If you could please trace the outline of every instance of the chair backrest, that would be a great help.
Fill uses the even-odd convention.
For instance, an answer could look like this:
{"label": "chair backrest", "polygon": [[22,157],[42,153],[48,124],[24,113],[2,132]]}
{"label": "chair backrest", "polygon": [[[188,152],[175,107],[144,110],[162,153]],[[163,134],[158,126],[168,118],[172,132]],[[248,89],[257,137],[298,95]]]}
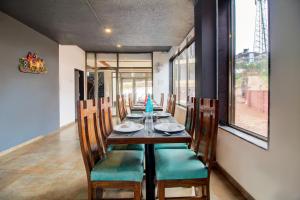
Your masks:
{"label": "chair backrest", "polygon": [[99,128],[97,124],[97,105],[95,104],[95,100],[88,100],[84,101],[78,101],[77,105],[78,111],[77,113],[79,138],[80,142],[81,150],[85,166],[88,179],[90,178],[90,173],[92,169],[99,160],[103,158],[104,155],[102,147],[102,139],[98,133]]}
{"label": "chair backrest", "polygon": [[164,93],[161,93],[160,100],[160,106],[163,107],[164,103]]}
{"label": "chair backrest", "polygon": [[170,94],[172,95],[169,95],[167,103],[167,107],[166,111],[170,113],[172,114],[170,115],[174,116],[175,112],[176,100],[176,95],[174,94]]}
{"label": "chair backrest", "polygon": [[127,114],[126,100],[125,96],[123,95],[121,95],[123,102],[123,110],[125,111],[126,117],[128,113]]}
{"label": "chair backrest", "polygon": [[133,100],[133,95],[131,94],[129,94],[128,97],[129,108],[131,109],[133,106],[134,105]]}
{"label": "chair backrest", "polygon": [[117,103],[118,109],[119,117],[121,121],[124,120],[127,114],[125,108],[126,108],[124,104],[125,104],[124,99],[125,98],[120,95],[117,95],[118,105]]}
{"label": "chair backrest", "polygon": [[210,168],[211,166],[212,156],[213,156],[215,149],[215,143],[218,127],[219,104],[218,100],[214,99],[212,99],[200,98],[199,103],[199,121],[198,134],[197,143],[195,149],[196,152],[201,155],[202,159],[202,161],[208,165]]}
{"label": "chair backrest", "polygon": [[113,130],[113,122],[112,115],[110,98],[108,96],[107,98],[103,97],[101,98],[100,98],[98,102],[99,114],[99,120],[100,130],[102,134],[103,140],[105,147],[107,147],[107,141],[106,143],[107,138],[111,133]]}
{"label": "chair backrest", "polygon": [[197,108],[196,110],[197,102],[197,101],[195,97],[189,97],[187,102],[186,111],[185,128],[185,130],[189,133],[193,140],[192,141],[194,144],[194,134],[195,128],[196,114]]}

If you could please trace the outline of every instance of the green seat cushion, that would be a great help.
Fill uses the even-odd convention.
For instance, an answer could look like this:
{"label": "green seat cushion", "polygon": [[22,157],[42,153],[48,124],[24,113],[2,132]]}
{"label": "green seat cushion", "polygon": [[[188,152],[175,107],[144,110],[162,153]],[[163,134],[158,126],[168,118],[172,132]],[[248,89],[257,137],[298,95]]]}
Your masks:
{"label": "green seat cushion", "polygon": [[184,143],[162,143],[160,144],[155,144],[154,148],[156,149],[154,150],[161,149],[188,149],[188,145]]}
{"label": "green seat cushion", "polygon": [[155,154],[156,176],[157,180],[170,180],[189,179],[208,178],[208,170],[206,166],[197,158],[196,154],[192,150],[186,149],[159,149],[155,150]]}
{"label": "green seat cushion", "polygon": [[144,151],[137,151],[127,150],[119,151],[112,151],[107,153],[107,157],[97,163],[94,167],[91,172],[91,181],[130,181],[141,182],[143,178],[143,171],[144,173],[143,167]]}
{"label": "green seat cushion", "polygon": [[144,151],[145,147],[144,148],[144,144],[120,144],[116,145],[109,145],[108,150],[108,151],[115,150],[135,150]]}

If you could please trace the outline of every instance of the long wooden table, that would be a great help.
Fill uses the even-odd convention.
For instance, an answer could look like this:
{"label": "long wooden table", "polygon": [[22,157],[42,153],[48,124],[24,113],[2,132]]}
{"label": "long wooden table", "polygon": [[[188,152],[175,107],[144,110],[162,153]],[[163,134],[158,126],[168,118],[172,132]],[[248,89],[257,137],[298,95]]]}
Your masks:
{"label": "long wooden table", "polygon": [[[145,106],[141,105],[134,105],[131,109],[132,112],[140,112],[145,111]],[[159,106],[154,105],[156,106],[153,107],[153,111],[163,111],[163,107]]]}
{"label": "long wooden table", "polygon": [[[146,200],[155,200],[155,167],[154,148],[154,144],[161,143],[187,143],[191,142],[191,138],[189,134],[185,131],[169,136],[167,136],[154,130],[153,132],[149,134],[143,129],[143,130],[137,132],[131,133],[126,134],[113,131],[111,135],[108,136],[107,141],[108,144],[145,144],[145,150],[146,172]],[[154,124],[166,122],[176,122],[175,118],[171,117],[166,118],[161,118],[157,120]],[[133,121],[139,123],[143,123],[143,120],[135,120],[125,119],[125,121]]]}

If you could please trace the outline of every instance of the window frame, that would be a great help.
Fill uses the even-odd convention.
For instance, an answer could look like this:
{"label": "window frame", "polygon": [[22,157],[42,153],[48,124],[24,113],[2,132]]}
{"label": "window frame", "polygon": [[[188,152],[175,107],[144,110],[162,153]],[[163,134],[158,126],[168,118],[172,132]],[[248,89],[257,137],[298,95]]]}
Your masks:
{"label": "window frame", "polygon": [[[187,41],[185,46],[182,49],[178,50],[178,52],[169,59],[169,62],[172,69],[172,93],[174,93],[174,87],[175,89],[174,82],[175,84],[174,75],[174,62],[180,55],[186,51],[186,88],[186,101],[188,96],[189,80],[189,67],[188,58],[189,60],[188,53],[188,49],[195,41],[195,37],[191,38],[193,39],[187,40],[185,41]],[[180,95],[180,74],[181,73],[177,74],[178,81],[177,89],[178,96],[176,93],[176,100],[177,98],[176,105],[178,105],[185,108],[187,106],[179,103]],[[178,63],[177,68],[177,73],[179,69],[180,63]]]}
{"label": "window frame", "polygon": [[268,110],[267,117],[268,115],[267,132],[267,138],[259,134],[254,132],[238,126],[232,123],[232,117],[235,113],[235,78],[234,80],[235,72],[235,35],[235,0],[230,0],[228,9],[229,11],[228,17],[229,29],[229,63],[228,68],[229,74],[228,72],[229,77],[228,78],[229,82],[228,93],[228,111],[227,115],[228,117],[227,126],[249,135],[251,136],[269,143],[270,137],[270,96],[271,62],[271,51],[270,28],[270,0],[267,1],[268,10],[267,14],[268,18],[268,54],[267,52],[268,58]]}

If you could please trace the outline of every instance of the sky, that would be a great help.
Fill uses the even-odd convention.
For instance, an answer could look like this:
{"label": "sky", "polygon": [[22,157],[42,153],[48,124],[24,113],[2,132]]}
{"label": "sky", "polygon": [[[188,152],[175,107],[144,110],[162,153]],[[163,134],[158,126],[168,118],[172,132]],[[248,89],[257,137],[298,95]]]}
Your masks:
{"label": "sky", "polygon": [[253,50],[253,46],[255,27],[255,21],[256,11],[255,0],[237,0],[235,1],[236,7],[236,54],[242,52],[244,48],[245,49],[249,48],[250,52],[251,51]]}

